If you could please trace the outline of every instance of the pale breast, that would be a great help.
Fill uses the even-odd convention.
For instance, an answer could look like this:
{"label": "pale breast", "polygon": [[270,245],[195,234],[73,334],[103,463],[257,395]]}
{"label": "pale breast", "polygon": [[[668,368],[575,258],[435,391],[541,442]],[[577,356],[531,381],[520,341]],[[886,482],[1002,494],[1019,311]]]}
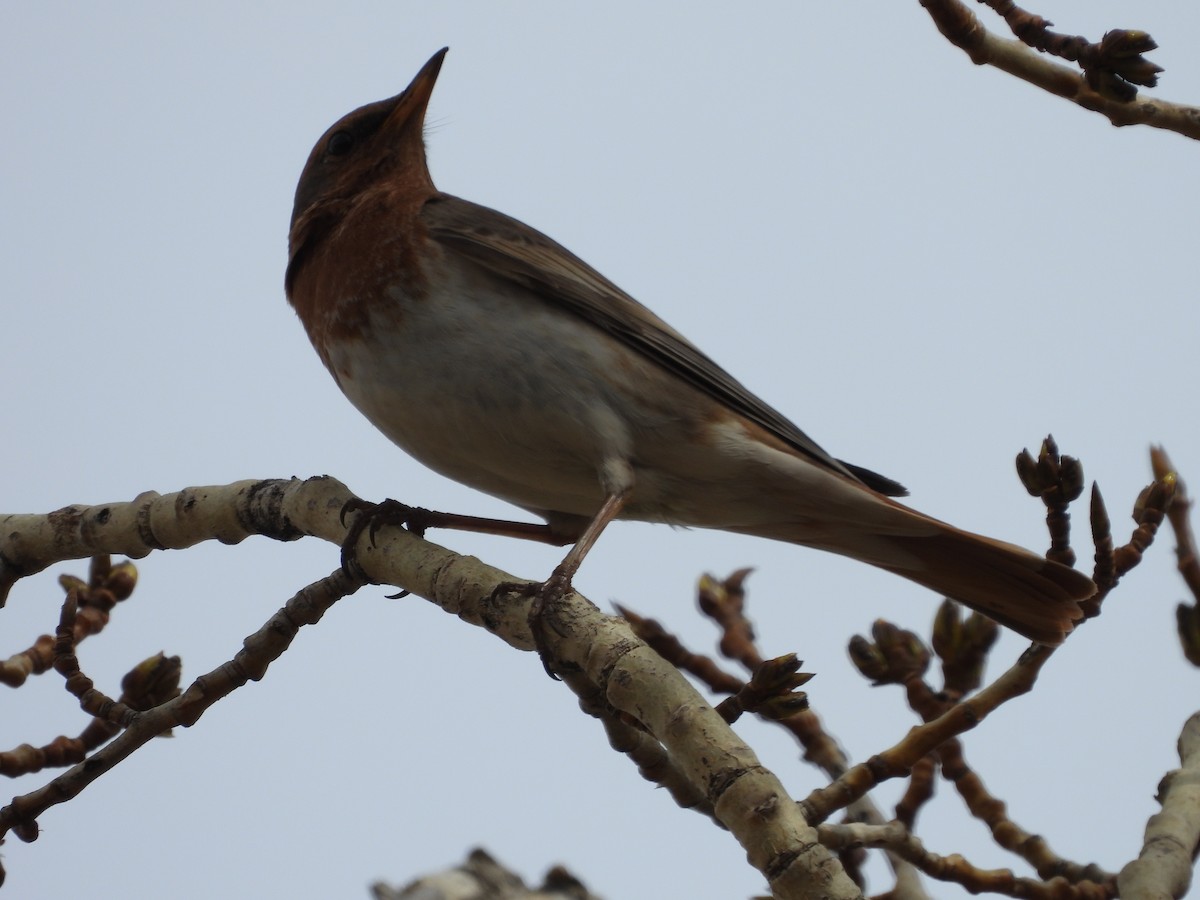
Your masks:
{"label": "pale breast", "polygon": [[393,291],[390,308],[372,313],[371,327],[360,337],[328,344],[329,364],[346,396],[391,440],[429,467],[459,481],[531,509],[590,515],[603,499],[602,473],[612,461],[635,458],[635,433],[644,430],[653,411],[630,409],[626,399],[638,361],[628,359],[613,339],[521,290],[462,275],[435,281],[428,294],[417,300]]}

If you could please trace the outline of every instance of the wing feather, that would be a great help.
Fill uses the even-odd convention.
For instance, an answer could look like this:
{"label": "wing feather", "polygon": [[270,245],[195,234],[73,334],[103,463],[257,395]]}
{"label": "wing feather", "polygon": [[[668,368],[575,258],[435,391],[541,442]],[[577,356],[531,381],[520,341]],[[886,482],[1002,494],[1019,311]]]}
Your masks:
{"label": "wing feather", "polygon": [[892,497],[907,493],[901,485],[876,473],[834,459],[777,410],[770,407],[665,322],[579,258],[543,234],[497,211],[445,194],[438,194],[424,205],[419,218],[429,235],[447,250],[462,255],[500,277],[512,281],[575,314],[701,390],[815,462]]}

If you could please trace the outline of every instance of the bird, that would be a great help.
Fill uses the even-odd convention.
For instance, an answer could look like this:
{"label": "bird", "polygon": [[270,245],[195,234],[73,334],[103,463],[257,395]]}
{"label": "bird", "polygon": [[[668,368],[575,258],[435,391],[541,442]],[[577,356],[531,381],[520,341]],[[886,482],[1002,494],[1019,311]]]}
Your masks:
{"label": "bird", "polygon": [[897,502],[906,489],[889,478],[835,458],[655,314],[563,246],[513,217],[437,190],[427,165],[425,115],[448,48],[430,57],[403,93],[355,109],[328,128],[313,147],[298,181],[290,225],[284,289],[314,348],[345,396],[392,442],[434,471],[536,514],[544,525],[431,512],[419,522],[532,538],[571,548],[548,582],[565,590],[588,551],[613,519],[631,519],[747,534],[834,552],[895,573],[980,612],[1036,642],[1057,646],[1082,616],[1078,603],[1096,590],[1086,574],[1014,545],[961,530]]}

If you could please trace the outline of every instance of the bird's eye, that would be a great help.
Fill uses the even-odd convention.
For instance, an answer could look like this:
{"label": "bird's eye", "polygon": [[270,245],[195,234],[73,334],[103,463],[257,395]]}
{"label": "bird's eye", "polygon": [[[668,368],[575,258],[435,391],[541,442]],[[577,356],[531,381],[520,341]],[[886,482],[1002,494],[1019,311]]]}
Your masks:
{"label": "bird's eye", "polygon": [[355,138],[350,132],[342,130],[334,133],[329,139],[327,146],[327,153],[331,156],[342,156],[349,152],[355,143]]}

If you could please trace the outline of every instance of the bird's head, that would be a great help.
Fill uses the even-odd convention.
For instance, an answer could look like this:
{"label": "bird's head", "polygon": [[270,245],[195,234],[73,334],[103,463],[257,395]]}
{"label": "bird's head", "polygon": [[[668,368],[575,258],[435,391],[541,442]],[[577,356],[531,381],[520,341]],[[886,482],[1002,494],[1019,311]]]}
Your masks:
{"label": "bird's head", "polygon": [[414,197],[434,192],[426,161],[423,130],[426,111],[448,47],[433,55],[401,94],[360,107],[341,118],[320,137],[309,155],[296,189],[289,236],[288,290],[304,250],[338,222],[348,208],[376,189],[399,189]]}

